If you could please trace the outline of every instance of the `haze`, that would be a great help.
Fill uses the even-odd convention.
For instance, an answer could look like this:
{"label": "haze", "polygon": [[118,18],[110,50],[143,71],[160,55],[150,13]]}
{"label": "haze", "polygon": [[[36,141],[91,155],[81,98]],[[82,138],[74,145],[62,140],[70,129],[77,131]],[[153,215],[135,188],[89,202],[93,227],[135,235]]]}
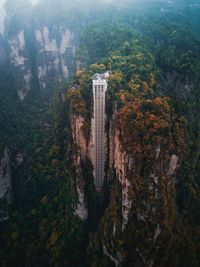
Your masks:
{"label": "haze", "polygon": [[[4,4],[6,0],[0,0],[0,31],[2,34],[4,27],[4,21],[6,13],[5,12],[4,8]],[[30,0],[30,3],[31,1],[33,5],[37,4],[38,2],[38,0]]]}
{"label": "haze", "polygon": [[[175,2],[179,2],[189,4],[191,4],[192,1],[178,0],[174,1],[160,0],[81,0],[73,0],[73,2],[77,3],[79,2],[83,5],[90,5],[90,3],[99,3],[100,1],[103,3],[112,3],[118,5],[118,4],[122,5],[127,4],[127,5],[131,4],[136,3],[140,5],[145,3],[154,2],[161,2],[171,4]],[[4,5],[6,1],[7,0],[0,0],[0,31],[2,34],[3,30],[4,21],[6,14],[6,13],[4,9]],[[35,5],[39,2],[46,2],[46,4],[55,3],[57,3],[57,1],[51,0],[28,0],[34,5]],[[9,0],[9,2],[13,2],[13,4],[19,1],[20,3],[20,0]],[[67,3],[68,1],[69,3],[72,1],[68,0],[62,0]],[[193,2],[197,2],[198,4],[198,0]]]}

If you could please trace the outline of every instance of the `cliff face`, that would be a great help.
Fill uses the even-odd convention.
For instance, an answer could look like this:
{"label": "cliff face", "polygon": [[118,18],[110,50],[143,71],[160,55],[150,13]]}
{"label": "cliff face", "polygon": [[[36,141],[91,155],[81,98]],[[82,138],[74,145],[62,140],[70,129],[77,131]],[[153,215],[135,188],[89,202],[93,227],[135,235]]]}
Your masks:
{"label": "cliff face", "polygon": [[[139,266],[158,266],[159,258],[161,257],[162,264],[167,266],[169,251],[174,250],[172,245],[177,237],[177,223],[176,221],[178,214],[176,203],[176,174],[181,164],[184,151],[184,136],[183,131],[171,109],[168,98],[162,98],[158,97],[151,100],[144,100],[136,99],[133,103],[129,103],[120,109],[115,108],[109,124],[110,125],[107,143],[108,163],[107,161],[109,179],[113,179],[114,185],[112,189],[109,204],[100,222],[98,231],[91,240],[90,252],[95,254],[101,251],[102,255],[102,261],[110,261],[116,266],[128,266],[132,262],[137,261]],[[78,203],[74,214],[83,220],[87,219],[87,207],[86,202],[87,198],[85,188],[86,177],[83,174],[84,165],[87,161],[94,167],[92,160],[93,147],[92,142],[92,136],[86,138],[85,131],[86,122],[82,115],[71,115],[71,123],[74,149],[73,158],[76,169],[76,184]],[[144,108],[147,104],[151,106],[151,113]],[[160,254],[167,243],[167,247],[161,256]],[[92,133],[93,118],[90,124]],[[74,92],[78,92],[76,88]]]}
{"label": "cliff face", "polygon": [[[124,96],[114,103],[113,115],[108,114],[107,131],[107,143],[108,167],[106,175],[113,182],[109,204],[99,224],[98,230],[91,239],[90,247],[91,257],[101,254],[99,266],[107,266],[112,263],[116,266],[133,266],[133,263],[138,262],[138,266],[158,266],[161,261],[163,266],[167,266],[169,260],[168,256],[174,248],[175,240],[181,238],[176,220],[179,216],[176,201],[176,174],[181,163],[185,148],[184,139],[184,132],[181,121],[175,115],[169,97],[153,97],[147,98],[138,96],[127,102]],[[79,203],[75,212],[80,218],[84,218],[85,203],[87,198],[85,188],[86,178],[83,174],[84,164],[88,161],[94,167],[92,160],[92,136],[93,116],[86,111],[93,112],[91,107],[92,99],[87,109],[87,98],[81,98],[86,89],[87,75],[83,73],[79,82],[83,88],[75,86],[68,90],[68,95],[71,106],[71,121],[74,144],[74,162],[77,172],[76,186]],[[86,132],[90,132],[89,138]]]}
{"label": "cliff face", "polygon": [[8,206],[10,205],[11,201],[11,162],[10,158],[9,151],[6,147],[3,152],[3,154],[0,160],[0,202],[1,208],[0,217],[0,221],[4,221],[8,219],[9,218],[8,211]]}
{"label": "cliff face", "polygon": [[[7,39],[9,51],[9,55],[12,67],[15,74],[17,86],[17,95],[22,102],[26,97],[31,89],[33,89],[39,85],[39,89],[42,90],[46,89],[49,83],[63,78],[67,79],[71,73],[73,74],[75,67],[75,53],[76,47],[74,37],[74,33],[65,25],[61,25],[54,27],[46,25],[40,27],[36,27],[34,29],[26,28],[17,31],[13,34],[10,34]],[[30,37],[32,41],[30,44]],[[35,53],[34,58],[33,53]]]}
{"label": "cliff face", "polygon": [[79,115],[80,116],[72,116],[71,119],[71,124],[73,139],[73,145],[74,149],[73,162],[76,169],[76,182],[77,200],[77,204],[75,208],[75,215],[76,215],[82,220],[86,220],[88,216],[88,211],[86,202],[85,187],[85,178],[83,174],[83,169],[82,171],[83,166],[87,161],[91,162],[92,160],[92,146],[93,148],[91,141],[86,139],[84,132],[84,125],[85,121],[83,117]]}
{"label": "cliff face", "polygon": [[7,60],[7,52],[5,46],[5,42],[2,35],[0,33],[0,66],[4,66],[6,64]]}
{"label": "cliff face", "polygon": [[[130,246],[129,237],[136,241],[135,256],[142,266],[155,266],[154,262],[162,238],[166,235],[166,231],[174,231],[176,207],[175,206],[175,178],[180,162],[179,157],[175,154],[166,153],[159,147],[156,148],[154,162],[146,176],[142,178],[141,174],[145,163],[141,164],[132,156],[126,152],[120,140],[120,134],[122,139],[125,138],[116,127],[114,133],[114,143],[110,145],[115,148],[112,160],[116,171],[117,187],[113,193],[109,207],[105,214],[101,224],[100,230],[102,238],[101,243],[103,254],[116,264],[114,266],[121,266],[126,260],[126,245]],[[135,232],[135,226],[140,233]],[[142,237],[142,230],[146,235]],[[165,208],[166,214],[162,217]],[[137,241],[137,238],[144,240]],[[152,254],[151,249],[156,253]],[[133,235],[128,237],[129,233]]]}
{"label": "cliff face", "polygon": [[167,94],[175,94],[179,97],[184,97],[185,99],[189,96],[190,96],[192,92],[194,89],[194,81],[190,80],[187,76],[179,75],[181,74],[175,71],[171,71],[173,72],[169,72],[165,73],[164,78],[164,90],[166,93]]}
{"label": "cliff face", "polygon": [[[149,125],[149,121],[144,122],[142,113],[139,108],[135,108],[138,103],[134,103],[132,107],[125,107],[118,111],[115,111],[110,123],[109,138],[109,164],[110,168],[109,173],[115,173],[115,184],[111,193],[109,205],[100,223],[99,231],[95,238],[91,241],[91,251],[97,250],[101,250],[104,260],[109,260],[116,266],[130,266],[137,261],[139,263],[133,266],[158,266],[159,259],[162,262],[163,266],[167,266],[168,254],[174,241],[177,237],[176,229],[177,225],[176,219],[178,213],[176,203],[176,174],[181,164],[182,156],[181,149],[184,149],[184,144],[178,143],[174,137],[177,134],[171,132],[173,127],[174,121],[173,117],[169,117],[169,109],[164,100],[162,100],[165,104],[164,110],[159,113],[162,118],[167,114],[165,128],[169,122],[169,131],[167,135],[152,129],[144,135],[146,126]],[[176,125],[179,136],[182,136],[182,130]],[[159,256],[165,243],[167,249]],[[157,103],[159,99],[151,101]],[[140,125],[144,129],[140,132]],[[138,115],[134,116],[133,110]],[[155,118],[151,113],[150,118]],[[160,118],[157,121],[159,125]],[[148,114],[144,113],[144,117]]]}
{"label": "cliff face", "polygon": [[74,39],[74,33],[64,25],[58,25],[60,26],[49,28],[51,27],[45,26],[35,30],[36,46],[37,46],[38,56],[37,73],[40,86],[40,89],[46,89],[48,79],[52,80],[56,78],[68,78],[68,77],[74,66],[75,52],[76,49]]}
{"label": "cliff face", "polygon": [[16,32],[14,36],[10,37],[8,40],[9,52],[11,63],[17,76],[18,83],[17,90],[17,94],[19,98],[19,99],[23,101],[30,90],[31,88],[31,81],[33,77],[30,66],[30,62],[27,54],[26,47],[25,35],[24,30],[19,30],[21,31]]}

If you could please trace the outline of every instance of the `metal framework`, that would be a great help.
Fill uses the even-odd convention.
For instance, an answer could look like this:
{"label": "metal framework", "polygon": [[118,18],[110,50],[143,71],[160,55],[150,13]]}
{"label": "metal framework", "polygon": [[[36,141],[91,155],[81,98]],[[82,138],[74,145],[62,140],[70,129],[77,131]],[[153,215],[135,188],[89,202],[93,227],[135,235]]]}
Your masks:
{"label": "metal framework", "polygon": [[105,95],[107,88],[107,82],[106,78],[107,78],[109,74],[105,73],[106,74],[95,74],[93,77],[93,89],[94,111],[94,127],[93,131],[94,153],[94,160],[93,158],[94,166],[94,179],[96,191],[101,191],[104,182],[104,178],[105,172],[104,174],[105,156],[105,102]]}

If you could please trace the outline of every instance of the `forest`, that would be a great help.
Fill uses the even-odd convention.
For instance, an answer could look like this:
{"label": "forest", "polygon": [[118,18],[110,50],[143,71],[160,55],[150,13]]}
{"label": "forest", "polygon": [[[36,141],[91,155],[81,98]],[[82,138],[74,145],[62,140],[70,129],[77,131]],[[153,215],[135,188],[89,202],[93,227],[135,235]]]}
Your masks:
{"label": "forest", "polygon": [[[88,1],[82,4],[77,1],[69,4],[68,0],[50,1],[44,0],[33,6],[29,1],[21,0],[13,1],[7,0],[5,6],[7,14],[4,32],[0,37],[0,182],[11,173],[11,181],[9,197],[0,189],[0,267],[108,267],[112,266],[127,267],[200,267],[200,184],[199,180],[200,166],[200,22],[200,1],[149,1],[142,3],[104,1],[99,3]],[[91,123],[93,116],[92,74],[104,73],[107,69],[110,73],[106,98],[106,113],[107,159],[105,165],[105,183],[101,194],[95,192],[92,170],[92,163],[87,153],[82,153],[83,140],[88,151],[91,135]],[[84,203],[88,216],[84,220],[77,215],[77,210],[80,205],[80,190],[84,198]],[[110,150],[113,142],[120,159],[112,163]],[[38,42],[36,31],[41,31],[44,44]],[[80,119],[84,122],[80,130],[74,126]],[[4,165],[4,151],[8,151],[9,161]],[[77,132],[83,138],[82,143],[75,142]],[[31,72],[30,85],[26,85],[26,74]],[[19,96],[20,87],[25,97],[22,101]],[[64,77],[63,67],[67,67],[68,77]],[[19,36],[24,33],[24,46]],[[13,59],[14,55],[18,60],[18,66]],[[128,219],[124,216],[128,208]],[[13,49],[16,41],[17,52]],[[4,214],[8,215],[8,219],[4,220]],[[48,29],[48,42],[45,33]],[[19,63],[22,56],[23,64]],[[63,42],[68,42],[65,48]]]}

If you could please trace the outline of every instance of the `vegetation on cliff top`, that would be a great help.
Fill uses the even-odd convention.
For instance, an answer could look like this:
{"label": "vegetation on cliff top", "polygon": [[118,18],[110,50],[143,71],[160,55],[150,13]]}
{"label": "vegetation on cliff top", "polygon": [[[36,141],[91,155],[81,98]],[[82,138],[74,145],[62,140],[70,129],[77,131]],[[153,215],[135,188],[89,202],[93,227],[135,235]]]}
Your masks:
{"label": "vegetation on cliff top", "polygon": [[[142,29],[146,35],[141,37],[140,33],[132,32],[127,36],[127,40],[122,39],[117,48],[106,46],[107,40],[112,44],[109,31],[104,33],[100,48],[107,47],[111,50],[102,51],[103,59],[99,60],[97,64],[92,64],[89,68],[77,73],[76,79],[68,94],[72,105],[72,112],[76,115],[84,116],[86,110],[92,110],[92,100],[87,103],[82,111],[82,106],[88,98],[91,99],[91,95],[87,94],[87,88],[79,82],[86,77],[87,83],[91,85],[89,80],[93,73],[110,69],[109,85],[107,100],[108,119],[110,118],[116,103],[117,107],[116,121],[115,126],[120,130],[122,147],[137,165],[129,174],[129,178],[134,186],[129,198],[135,203],[131,210],[128,225],[123,235],[121,231],[122,224],[121,203],[121,185],[116,181],[111,194],[109,206],[101,221],[98,233],[92,236],[89,254],[92,266],[108,266],[113,263],[105,255],[105,247],[112,247],[110,257],[123,258],[123,266],[131,266],[134,262],[142,266],[142,259],[139,248],[144,252],[143,260],[147,261],[152,257],[156,266],[197,266],[198,257],[194,249],[197,245],[194,229],[190,224],[190,215],[184,210],[184,215],[180,212],[176,196],[183,200],[181,188],[175,189],[174,183],[170,183],[165,176],[164,169],[157,173],[159,180],[158,192],[161,194],[159,210],[157,214],[162,232],[159,238],[157,249],[141,239],[152,231],[154,225],[147,219],[142,226],[137,217],[139,212],[143,213],[147,208],[140,204],[144,202],[153,207],[158,202],[149,191],[152,181],[150,176],[156,162],[156,151],[158,147],[162,154],[160,160],[163,164],[167,164],[170,156],[174,154],[178,155],[180,163],[184,164],[184,159],[193,152],[188,144],[189,129],[194,126],[193,121],[199,120],[194,114],[198,115],[198,108],[195,104],[199,99],[192,100],[198,89],[199,73],[199,64],[197,58],[199,58],[199,44],[192,34],[187,35],[188,42],[185,38],[185,34],[180,25],[167,21],[160,28],[155,19],[151,24],[153,28],[149,29],[149,25],[141,24],[137,29]],[[183,87],[192,82],[189,93],[181,89],[171,77],[175,73]],[[194,175],[188,186],[183,186],[185,191],[196,187]],[[89,54],[94,54],[98,59],[98,52],[95,47],[89,47]],[[172,79],[170,89],[165,83],[165,75]],[[78,99],[81,109],[73,102],[79,92]],[[199,142],[197,135],[192,141],[193,146]],[[113,236],[113,224],[117,229],[117,234]],[[134,172],[139,172],[141,177],[133,176]],[[195,196],[195,204],[199,203],[199,198]],[[193,106],[195,112],[187,113]],[[98,27],[94,29],[95,37],[97,32]],[[194,166],[198,167],[198,158]],[[183,256],[182,251],[188,251]],[[110,237],[114,243],[110,244]],[[169,249],[164,251],[165,245]],[[148,236],[153,241],[154,237]],[[180,185],[179,175],[177,179]]]}

